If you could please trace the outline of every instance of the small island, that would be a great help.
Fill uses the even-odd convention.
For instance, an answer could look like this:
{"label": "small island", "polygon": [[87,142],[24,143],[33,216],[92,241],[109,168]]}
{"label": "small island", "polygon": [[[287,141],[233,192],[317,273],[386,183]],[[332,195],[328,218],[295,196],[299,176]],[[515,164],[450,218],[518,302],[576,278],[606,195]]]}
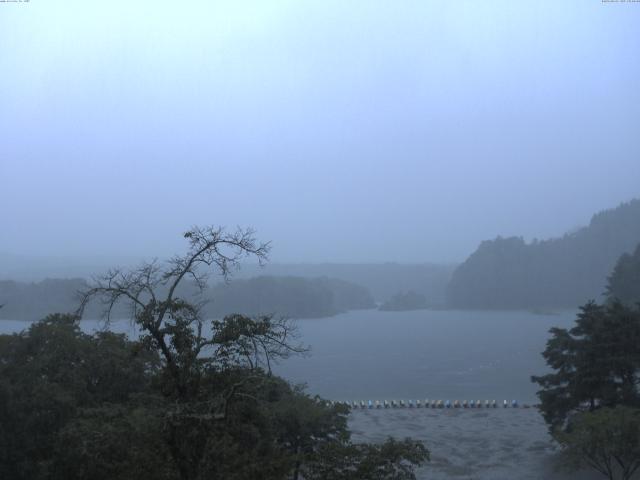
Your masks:
{"label": "small island", "polygon": [[427,300],[425,296],[413,291],[409,291],[405,293],[401,292],[395,295],[380,306],[378,310],[385,311],[402,311],[419,310],[428,308]]}

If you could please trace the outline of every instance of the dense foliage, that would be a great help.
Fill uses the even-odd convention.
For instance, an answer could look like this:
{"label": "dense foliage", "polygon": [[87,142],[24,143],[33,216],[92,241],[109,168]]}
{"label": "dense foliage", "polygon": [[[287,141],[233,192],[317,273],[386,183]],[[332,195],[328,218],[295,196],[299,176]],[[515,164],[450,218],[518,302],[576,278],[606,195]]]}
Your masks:
{"label": "dense foliage", "polygon": [[[76,318],[68,315],[51,315],[44,320],[31,326],[28,331],[19,334],[0,335],[0,478],[23,479],[54,478],[68,478],[64,473],[61,454],[82,456],[82,451],[69,452],[66,438],[74,432],[78,421],[100,408],[109,411],[112,405],[119,405],[119,411],[135,409],[135,403],[145,404],[147,392],[152,391],[152,381],[159,371],[159,357],[152,352],[126,340],[123,336],[107,332],[86,335],[81,332]],[[153,447],[157,442],[153,441],[154,431],[149,428],[139,445]],[[105,448],[118,448],[117,435],[111,446],[101,441]],[[114,455],[112,462],[126,461],[126,455],[120,458]],[[104,427],[117,428],[116,424],[107,423]],[[84,454],[96,454],[88,450]]]}
{"label": "dense foliage", "polygon": [[561,458],[565,468],[578,469],[588,466],[601,473],[611,480],[619,478],[623,480],[629,480],[640,467],[640,410],[636,408],[620,407],[612,408],[605,407],[592,412],[585,412],[577,415],[573,418],[569,429],[564,432],[558,432],[555,436],[563,448]]}
{"label": "dense foliage", "polygon": [[237,357],[245,349],[238,332],[269,332],[266,319],[256,321],[240,316],[230,317],[216,326],[217,359],[203,358],[197,367],[188,361],[189,354],[178,347],[184,358],[179,363],[192,374],[174,377],[148,338],[133,342],[112,332],[81,333],[78,319],[70,315],[52,315],[19,334],[0,336],[0,478],[23,479],[102,479],[107,480],[213,478],[236,479],[273,479],[296,478],[303,473],[305,478],[378,479],[414,478],[412,469],[429,458],[424,445],[408,440],[397,442],[391,439],[380,445],[355,445],[350,442],[346,422],[347,408],[341,405],[331,406],[259,368],[242,367]]}
{"label": "dense foliage", "polygon": [[531,379],[542,387],[538,394],[541,401],[541,411],[552,430],[565,427],[573,414],[585,411],[593,411],[599,407],[620,405],[640,406],[640,396],[637,386],[640,381],[640,307],[630,307],[613,300],[602,306],[591,302],[582,307],[573,329],[553,328],[543,355],[554,372],[543,376],[536,376]]}
{"label": "dense foliage", "polygon": [[581,307],[574,327],[570,329],[553,328],[543,355],[554,373],[531,378],[542,387],[538,394],[541,401],[540,407],[552,435],[561,444],[563,467],[576,470],[588,466],[611,479],[629,480],[640,467],[640,350],[640,303],[632,302],[634,289],[637,285],[637,256],[640,251],[639,246],[633,255],[622,255],[609,279],[606,302],[600,305],[592,301]]}
{"label": "dense foliage", "polygon": [[632,251],[640,241],[640,198],[594,215],[588,226],[561,238],[527,243],[521,238],[503,238],[482,242],[478,248],[454,273],[448,287],[448,302],[451,306],[463,308],[523,308],[572,307],[598,297],[605,292],[605,280],[621,254]]}

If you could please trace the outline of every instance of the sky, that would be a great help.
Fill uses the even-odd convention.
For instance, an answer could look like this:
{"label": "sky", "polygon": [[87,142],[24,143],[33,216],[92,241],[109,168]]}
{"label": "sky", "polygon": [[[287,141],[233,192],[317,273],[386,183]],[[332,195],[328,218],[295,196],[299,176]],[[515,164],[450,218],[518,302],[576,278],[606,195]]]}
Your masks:
{"label": "sky", "polygon": [[184,250],[183,232],[194,224],[254,227],[259,239],[272,241],[272,262],[456,262],[464,260],[483,239],[514,235],[528,239],[553,237],[588,223],[592,214],[640,195],[640,3],[593,0],[565,1],[285,1],[118,1],[33,0],[25,3],[0,3],[0,253],[45,256],[166,256]]}

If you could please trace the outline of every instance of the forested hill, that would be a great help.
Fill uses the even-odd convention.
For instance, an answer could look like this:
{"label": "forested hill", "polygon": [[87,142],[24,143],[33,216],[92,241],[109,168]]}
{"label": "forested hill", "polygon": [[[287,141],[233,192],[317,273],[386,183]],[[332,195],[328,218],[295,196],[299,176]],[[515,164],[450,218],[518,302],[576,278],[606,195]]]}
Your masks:
{"label": "forested hill", "polygon": [[237,278],[265,275],[274,276],[292,276],[309,278],[322,277],[340,279],[360,285],[368,289],[376,301],[384,302],[400,291],[413,291],[426,297],[430,305],[444,305],[446,297],[446,288],[456,265],[427,263],[415,264],[388,263],[368,264],[338,264],[334,263],[312,264],[273,264],[269,263],[263,268],[247,265],[239,272]]}
{"label": "forested hill", "polygon": [[[203,307],[205,316],[212,318],[219,318],[231,313],[239,313],[247,315],[272,314],[296,318],[325,317],[349,310],[371,308],[375,307],[374,299],[366,288],[344,280],[325,278],[276,277],[263,276],[249,279],[234,279],[229,284],[221,283],[213,286],[203,294],[203,298],[209,300]],[[67,313],[75,311],[78,305],[77,291],[87,288],[87,283],[82,279],[48,279],[41,282],[31,283],[8,281],[0,281],[0,305],[5,305],[0,311],[0,319],[27,320],[39,320],[49,314],[58,312]],[[85,318],[99,318],[101,311],[101,304],[90,304],[85,312]],[[179,291],[183,298],[192,299],[196,291],[194,286],[187,285]],[[122,306],[116,306],[113,314],[116,318],[127,316],[129,312]]]}
{"label": "forested hill", "polygon": [[640,241],[640,200],[636,199],[612,209],[603,211],[593,216],[588,226],[559,238],[529,243],[518,237],[505,238],[499,237],[494,240],[482,242],[476,251],[455,270],[447,289],[448,305],[457,308],[516,308],[571,307],[599,297],[604,293],[608,276],[623,253],[632,252]]}
{"label": "forested hill", "polygon": [[366,288],[350,282],[325,277],[315,278],[262,276],[248,279],[236,279],[228,284],[220,283],[212,288],[209,296],[212,300],[204,308],[207,315],[217,318],[233,313],[240,313],[248,315],[274,314],[297,318],[317,318],[331,316],[341,312],[357,309],[369,309],[375,307],[374,299]]}
{"label": "forested hill", "polygon": [[[455,268],[454,264],[421,263],[417,264],[383,263],[360,264],[338,263],[270,263],[263,267],[247,262],[239,271],[234,273],[234,278],[239,280],[262,276],[315,278],[324,277],[339,279],[361,285],[369,291],[376,301],[382,302],[401,291],[413,291],[425,296],[430,305],[444,306],[446,287]],[[112,258],[98,257],[83,258],[63,257],[32,257],[11,255],[0,252],[0,280],[13,280],[21,282],[40,282],[48,278],[90,278],[94,275],[107,270],[114,265],[134,265],[145,259],[134,257],[116,257]]]}
{"label": "forested hill", "polygon": [[67,313],[75,311],[78,306],[78,299],[77,292],[87,286],[86,281],[79,278],[73,279],[48,279],[35,283],[19,282],[8,280],[0,280],[0,305],[4,305],[0,312],[0,319],[25,320],[39,320],[51,313],[62,312]]}

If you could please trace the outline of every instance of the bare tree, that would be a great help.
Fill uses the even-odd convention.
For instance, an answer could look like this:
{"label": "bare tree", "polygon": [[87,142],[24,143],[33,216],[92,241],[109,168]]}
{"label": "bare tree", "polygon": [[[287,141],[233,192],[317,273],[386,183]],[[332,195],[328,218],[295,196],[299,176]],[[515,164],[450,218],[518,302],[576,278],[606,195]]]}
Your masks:
{"label": "bare tree", "polygon": [[271,365],[273,360],[306,350],[295,342],[295,330],[287,319],[264,316],[253,318],[241,315],[230,315],[221,320],[212,320],[207,328],[201,312],[202,301],[188,301],[178,295],[179,287],[186,282],[194,284],[201,298],[211,274],[218,272],[226,281],[244,257],[255,257],[262,265],[267,259],[270,244],[256,242],[253,230],[239,228],[233,233],[214,227],[194,227],[183,235],[189,245],[186,254],[175,256],[163,263],[153,260],[130,270],[114,269],[99,277],[80,295],[79,319],[90,301],[97,300],[102,303],[105,320],[108,324],[115,306],[121,303],[129,307],[132,320],[140,330],[142,343],[159,354],[162,360],[161,389],[170,406],[164,414],[167,442],[181,478],[187,480],[199,478],[201,465],[216,455],[216,450],[206,452],[207,439],[229,419],[229,408],[235,398],[258,402],[257,394],[264,382],[272,382]]}
{"label": "bare tree", "polygon": [[123,304],[129,307],[132,319],[141,331],[144,340],[160,353],[173,380],[177,397],[185,399],[198,389],[202,372],[204,368],[224,369],[241,367],[251,369],[264,368],[270,373],[273,359],[282,358],[306,350],[299,345],[294,344],[295,332],[289,321],[268,316],[253,318],[237,315],[211,322],[211,332],[207,335],[201,311],[202,302],[194,303],[179,297],[177,292],[182,282],[191,281],[202,295],[212,273],[219,273],[226,281],[244,258],[255,257],[262,266],[268,257],[269,244],[256,242],[253,230],[239,228],[231,234],[220,227],[194,227],[183,235],[189,244],[187,254],[174,256],[163,264],[157,261],[146,262],[131,270],[113,269],[95,279],[86,290],[80,293],[80,306],[77,314],[81,317],[88,303],[95,299],[102,303],[105,321],[109,322],[116,305]]}

